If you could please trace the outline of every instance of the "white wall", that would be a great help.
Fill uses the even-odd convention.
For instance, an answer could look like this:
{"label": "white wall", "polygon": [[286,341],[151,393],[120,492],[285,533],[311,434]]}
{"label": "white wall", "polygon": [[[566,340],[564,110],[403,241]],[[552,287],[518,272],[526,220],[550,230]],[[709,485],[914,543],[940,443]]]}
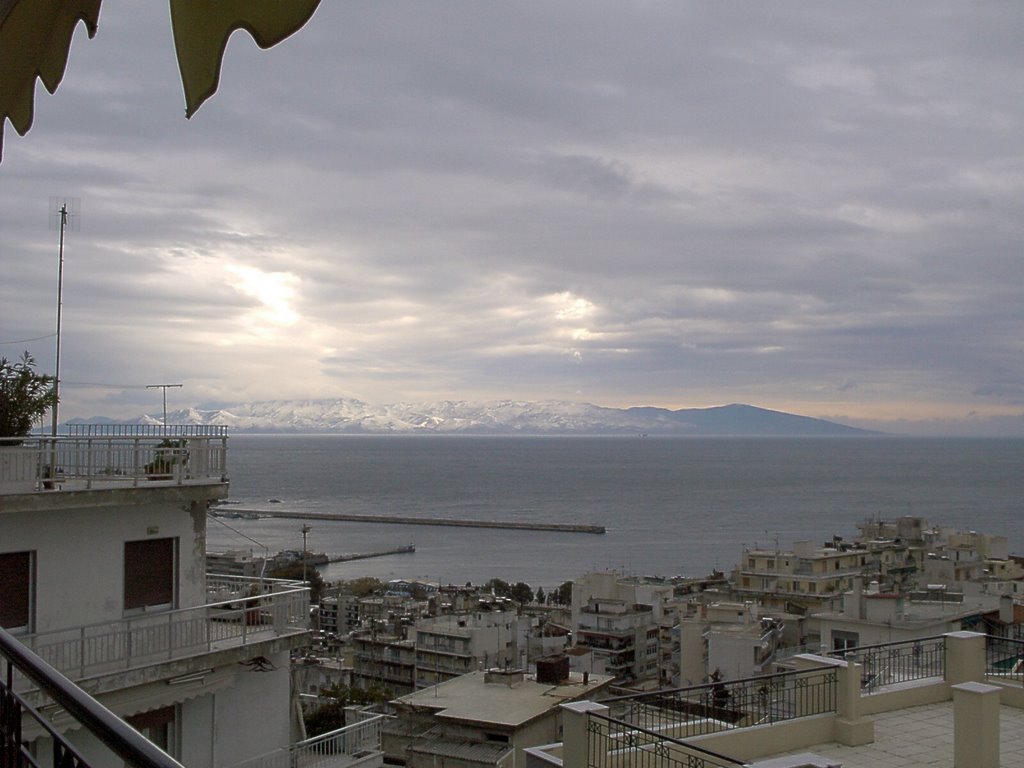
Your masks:
{"label": "white wall", "polygon": [[205,505],[198,505],[195,510],[187,510],[188,503],[176,500],[159,503],[131,504],[123,500],[119,504],[88,507],[71,505],[68,496],[49,496],[51,508],[0,515],[0,550],[7,552],[28,550],[36,552],[35,632],[40,632],[120,619],[123,615],[124,579],[124,545],[126,541],[153,538],[177,537],[179,565],[178,606],[204,603]]}

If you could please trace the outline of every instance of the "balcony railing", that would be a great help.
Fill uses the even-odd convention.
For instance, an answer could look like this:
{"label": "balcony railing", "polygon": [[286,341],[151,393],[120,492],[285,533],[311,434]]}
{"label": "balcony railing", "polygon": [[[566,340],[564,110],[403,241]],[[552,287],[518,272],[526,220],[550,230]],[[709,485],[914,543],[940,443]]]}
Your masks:
{"label": "balcony railing", "polygon": [[[224,428],[192,428],[167,426],[152,434],[138,426],[139,434],[93,434],[56,437],[18,437],[19,445],[0,445],[0,495],[46,491],[147,486],[159,481],[165,484],[204,484],[225,482],[227,475],[227,434]],[[97,428],[101,425],[80,425]]]}
{"label": "balcony railing", "polygon": [[862,690],[870,693],[881,687],[898,683],[943,676],[945,672],[946,643],[944,635],[912,640],[851,648],[832,652],[827,655],[859,663],[862,667]]}
{"label": "balcony railing", "polygon": [[228,428],[222,425],[173,425],[151,424],[72,424],[67,426],[69,435],[76,437],[148,437],[171,438],[194,437],[227,438]]}
{"label": "balcony railing", "polygon": [[233,768],[311,768],[324,768],[344,765],[381,751],[381,725],[387,716],[378,714],[364,720],[292,745],[286,749],[282,749],[236,764]]}
{"label": "balcony railing", "polygon": [[214,602],[199,606],[127,617],[120,620],[28,635],[18,638],[49,664],[68,676],[77,679],[117,672],[260,642],[271,638],[308,632],[309,626],[309,588],[304,583],[211,575],[207,585]]}
{"label": "balcony railing", "polygon": [[746,764],[728,757],[658,733],[594,713],[587,715],[588,768],[619,768],[628,765],[641,767],[648,766],[662,768],[726,768],[741,767]]}
{"label": "balcony railing", "polygon": [[1024,684],[1024,641],[1020,640],[988,636],[986,643],[986,667],[987,675],[991,678],[998,678],[1013,681],[1019,684]]}
{"label": "balcony railing", "polygon": [[[49,719],[15,692],[13,682],[16,677],[28,680],[118,756],[119,761],[104,760],[103,765],[119,762],[138,768],[183,768],[180,764],[161,750],[22,645],[17,639],[0,628],[0,657],[5,661],[0,686],[0,765],[4,768],[26,768],[37,766],[88,768],[92,764],[84,759],[52,725]],[[35,755],[23,741],[22,724],[26,716],[33,721],[50,737],[53,745],[48,762],[42,755]]]}
{"label": "balcony railing", "polygon": [[815,715],[835,712],[837,707],[837,674],[834,667],[819,667],[812,669],[719,682],[698,686],[617,697],[603,701],[614,718],[634,726],[677,738],[688,738],[707,733],[755,725],[762,725]]}

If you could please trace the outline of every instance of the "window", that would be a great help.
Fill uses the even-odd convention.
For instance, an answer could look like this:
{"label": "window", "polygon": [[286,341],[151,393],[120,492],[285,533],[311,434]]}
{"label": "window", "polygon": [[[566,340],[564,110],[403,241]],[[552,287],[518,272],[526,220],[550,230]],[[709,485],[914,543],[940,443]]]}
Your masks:
{"label": "window", "polygon": [[124,557],[124,611],[138,611],[173,607],[175,600],[176,574],[176,538],[163,538],[125,542]]}
{"label": "window", "polygon": [[834,630],[832,632],[832,643],[834,652],[841,652],[849,649],[858,647],[859,641],[859,633]]}
{"label": "window", "polygon": [[21,552],[0,553],[0,622],[0,626],[11,631],[31,632],[33,620],[34,586],[34,552],[24,551]]}
{"label": "window", "polygon": [[176,707],[171,705],[166,707],[127,717],[125,721],[158,747],[174,756],[178,756],[176,727],[177,717]]}

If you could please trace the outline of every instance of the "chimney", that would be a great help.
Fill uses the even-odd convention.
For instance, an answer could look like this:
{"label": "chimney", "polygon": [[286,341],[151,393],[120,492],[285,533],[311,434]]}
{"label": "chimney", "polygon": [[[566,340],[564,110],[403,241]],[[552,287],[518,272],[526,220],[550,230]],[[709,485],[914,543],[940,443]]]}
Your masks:
{"label": "chimney", "polygon": [[1011,595],[1003,595],[1000,597],[999,616],[999,620],[1005,624],[1012,624],[1014,621],[1014,602]]}
{"label": "chimney", "polygon": [[538,683],[556,685],[562,682],[568,678],[570,665],[568,656],[564,654],[561,654],[538,659],[536,663],[536,679]]}

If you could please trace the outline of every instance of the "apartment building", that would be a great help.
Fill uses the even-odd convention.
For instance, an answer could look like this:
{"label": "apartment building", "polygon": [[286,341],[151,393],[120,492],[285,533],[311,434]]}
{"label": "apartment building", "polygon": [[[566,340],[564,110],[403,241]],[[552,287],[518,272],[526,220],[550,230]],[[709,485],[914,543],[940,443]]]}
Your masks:
{"label": "apartment building", "polygon": [[[205,574],[205,536],[208,504],[228,495],[226,468],[227,435],[222,428],[92,428],[76,436],[51,439],[26,438],[18,445],[0,447],[0,624],[19,642],[87,690],[94,699],[144,732],[154,743],[193,768],[229,766],[291,744],[289,653],[308,639],[308,589],[304,584]],[[13,684],[31,703],[48,710],[53,728],[97,765],[111,762],[107,748],[63,710],[53,708],[25,679],[15,676]],[[51,737],[26,715],[23,737],[45,750]]]}
{"label": "apartment building", "polygon": [[476,611],[463,614],[455,614],[417,621],[414,629],[416,652],[416,688],[423,688],[480,669],[501,668],[518,665],[521,647],[525,653],[527,632],[530,624],[529,619],[522,619],[511,609],[493,610],[485,603],[481,603]]}
{"label": "apartment building", "polygon": [[779,652],[785,645],[784,631],[785,625],[782,616],[765,614],[756,603],[717,602],[702,607],[700,611],[682,618],[679,624],[678,673],[677,685],[694,685],[706,682],[712,675],[728,680],[750,677],[768,671]]}
{"label": "apartment building", "polygon": [[407,635],[385,630],[370,629],[356,632],[352,635],[353,653],[352,685],[363,690],[377,689],[391,696],[401,696],[416,690],[416,649],[414,640],[408,639]]}
{"label": "apartment building", "polygon": [[664,676],[661,671],[663,635],[671,642],[671,626],[674,622],[674,586],[661,580],[623,576],[613,572],[593,572],[573,582],[571,618],[575,644],[592,650],[593,672],[611,675],[619,682],[655,684]]}
{"label": "apartment building", "polygon": [[840,610],[811,614],[807,619],[808,646],[818,646],[824,652],[840,652],[850,648],[925,638],[964,629],[973,629],[982,625],[984,617],[994,612],[999,617],[999,595],[967,599],[960,593],[951,591],[942,586],[903,593],[881,591],[876,581],[864,588],[858,578],[853,589],[844,594]]}
{"label": "apartment building", "polygon": [[792,550],[744,548],[740,562],[733,571],[731,578],[733,594],[739,599],[759,602],[767,608],[799,613],[829,610],[841,602],[843,593],[852,587],[854,578],[861,577],[881,579],[889,575],[915,569],[914,549],[904,541],[879,540],[868,543],[858,542],[847,544],[837,537],[819,547],[810,541],[795,541]]}

